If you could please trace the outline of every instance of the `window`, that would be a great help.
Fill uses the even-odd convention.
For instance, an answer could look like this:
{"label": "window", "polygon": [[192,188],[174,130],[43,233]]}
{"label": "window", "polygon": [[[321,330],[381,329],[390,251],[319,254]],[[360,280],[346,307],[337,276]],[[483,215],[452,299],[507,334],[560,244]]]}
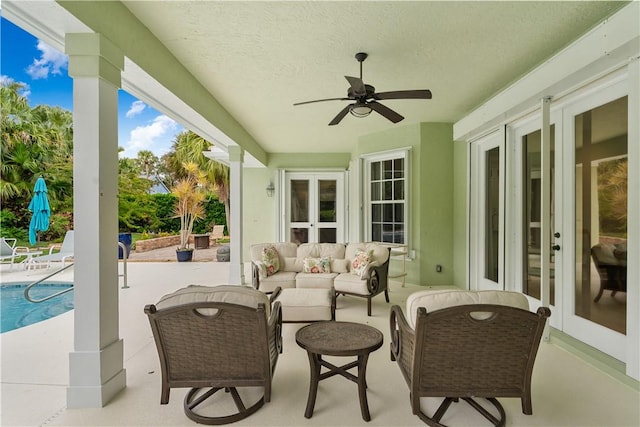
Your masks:
{"label": "window", "polygon": [[365,222],[366,226],[365,233],[366,240],[380,242],[400,244],[406,244],[408,233],[408,169],[409,163],[408,150],[404,150],[367,156],[364,158],[365,184]]}

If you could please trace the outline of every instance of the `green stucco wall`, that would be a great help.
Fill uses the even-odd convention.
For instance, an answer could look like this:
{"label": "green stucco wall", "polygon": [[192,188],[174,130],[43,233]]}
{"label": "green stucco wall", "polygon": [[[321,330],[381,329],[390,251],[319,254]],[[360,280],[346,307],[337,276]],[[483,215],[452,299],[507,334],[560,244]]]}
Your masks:
{"label": "green stucco wall", "polygon": [[[453,243],[452,238],[453,216],[453,150],[452,125],[447,123],[423,123],[423,124],[394,127],[386,131],[364,136],[359,139],[354,158],[367,154],[406,148],[410,148],[410,222],[409,251],[415,251],[415,259],[406,262],[407,283],[422,285],[453,285]],[[391,266],[391,275],[401,270],[401,261],[393,260]],[[436,264],[443,267],[441,274],[435,271]]]}
{"label": "green stucco wall", "polygon": [[[420,262],[420,285],[452,285],[454,268],[453,257],[453,184],[454,173],[453,162],[453,129],[451,124],[445,123],[424,123],[420,125],[421,148],[420,162],[419,193],[420,211],[418,216],[420,249],[417,255]],[[437,264],[442,267],[441,273],[436,271]]]}
{"label": "green stucco wall", "polygon": [[243,260],[246,262],[250,261],[249,247],[253,244],[267,242],[275,242],[278,240],[276,234],[276,204],[276,197],[267,197],[266,188],[269,182],[274,182],[274,174],[273,170],[265,168],[245,168],[243,171],[243,189],[242,193],[243,203]]}
{"label": "green stucco wall", "polygon": [[[466,163],[466,146],[453,142],[452,125],[447,123],[423,123],[414,125],[400,126],[359,138],[356,151],[350,155],[352,160],[359,159],[362,155],[410,148],[410,224],[409,249],[415,253],[415,259],[406,261],[407,283],[425,286],[430,285],[450,285],[463,286],[465,273]],[[276,241],[276,197],[267,198],[265,188],[269,182],[273,182],[278,168],[310,169],[346,168],[349,160],[344,154],[330,154],[326,156],[316,156],[324,159],[321,163],[303,164],[300,155],[292,154],[270,154],[269,168],[244,168],[243,187],[244,260],[249,260],[249,246],[254,243]],[[398,273],[402,267],[402,261],[393,259],[390,274]],[[436,272],[436,265],[442,266],[442,272]],[[360,179],[352,173],[350,180]]]}

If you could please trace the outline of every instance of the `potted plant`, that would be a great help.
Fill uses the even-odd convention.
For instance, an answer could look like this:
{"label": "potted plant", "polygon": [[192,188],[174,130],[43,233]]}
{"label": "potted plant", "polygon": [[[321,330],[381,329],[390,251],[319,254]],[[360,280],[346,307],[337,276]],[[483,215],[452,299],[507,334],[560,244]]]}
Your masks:
{"label": "potted plant", "polygon": [[182,164],[186,172],[186,176],[178,181],[172,189],[172,193],[177,197],[177,203],[175,209],[176,217],[180,218],[180,243],[176,250],[176,253],[178,261],[192,261],[193,249],[189,247],[189,238],[192,232],[195,220],[203,217],[205,213],[203,203],[205,199],[205,174],[199,170],[198,165],[191,162]]}

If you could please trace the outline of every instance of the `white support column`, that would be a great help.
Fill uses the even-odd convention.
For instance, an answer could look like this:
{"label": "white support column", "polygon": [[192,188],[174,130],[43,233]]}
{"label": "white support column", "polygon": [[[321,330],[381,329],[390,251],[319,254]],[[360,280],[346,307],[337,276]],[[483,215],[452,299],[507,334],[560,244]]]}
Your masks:
{"label": "white support column", "polygon": [[66,34],[66,52],[69,56],[69,73],[73,78],[74,172],[74,261],[75,308],[74,313],[74,348],[69,357],[69,386],[67,390],[67,408],[102,407],[121,390],[126,387],[126,373],[123,367],[123,342],[119,336],[117,243],[118,223],[118,136],[117,128],[118,94],[121,72],[124,68],[124,55],[99,33]]}
{"label": "white support column", "polygon": [[231,225],[230,229],[231,233],[230,250],[230,262],[229,283],[241,285],[244,283],[243,246],[243,232],[242,222],[243,216],[242,193],[243,164],[244,150],[239,146],[228,146],[230,166],[230,219]]}

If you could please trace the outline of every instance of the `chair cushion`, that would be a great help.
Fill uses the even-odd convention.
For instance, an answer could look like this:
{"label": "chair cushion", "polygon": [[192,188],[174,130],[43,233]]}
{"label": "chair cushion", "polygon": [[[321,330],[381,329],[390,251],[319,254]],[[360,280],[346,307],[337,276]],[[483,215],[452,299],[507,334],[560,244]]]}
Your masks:
{"label": "chair cushion", "polygon": [[296,257],[297,247],[296,243],[284,242],[280,243],[263,243],[255,244],[250,246],[250,253],[251,261],[262,261],[262,252],[265,247],[271,246],[275,247],[278,253],[279,257],[280,265],[284,265],[284,257]]}
{"label": "chair cushion", "polygon": [[282,269],[280,270],[287,272],[302,272],[303,270],[304,264],[303,259],[302,259],[295,257],[285,257],[284,260],[284,264]]}
{"label": "chair cushion", "polygon": [[337,273],[348,273],[349,271],[349,267],[350,261],[347,259],[339,259],[331,258],[330,265],[331,271]]}
{"label": "chair cushion", "polygon": [[372,262],[376,262],[378,266],[379,265],[383,265],[388,259],[389,255],[389,251],[388,247],[375,243],[351,243],[346,246],[345,255],[345,259],[353,260],[358,250],[369,251],[371,256],[370,257]]}
{"label": "chair cushion", "polygon": [[349,273],[341,273],[334,281],[334,287],[337,292],[346,292],[361,295],[369,295],[370,293],[367,284],[367,280],[363,280],[359,276]]}
{"label": "chair cushion", "polygon": [[324,289],[283,289],[277,300],[281,302],[283,321],[295,322],[300,321],[308,321],[331,320],[332,316],[331,309],[331,294],[330,290]]}
{"label": "chair cushion", "polygon": [[211,301],[218,302],[222,302],[256,308],[261,303],[265,305],[266,316],[269,317],[270,313],[270,304],[269,299],[264,293],[249,287],[234,285],[206,286],[196,285],[191,285],[164,296],[155,304],[157,309],[164,309],[176,306],[197,302],[206,302]]}
{"label": "chair cushion", "polygon": [[272,276],[265,277],[264,279],[260,278],[260,283],[259,290],[263,292],[273,292],[278,286],[283,289],[296,287],[296,272],[291,272],[280,271]]}
{"label": "chair cushion", "polygon": [[295,281],[296,285],[295,288],[310,288],[331,289],[333,286],[335,277],[339,275],[336,273],[306,273],[302,272],[297,274]]}
{"label": "chair cushion", "polygon": [[487,304],[504,305],[529,310],[529,306],[527,298],[522,293],[507,291],[469,291],[454,289],[447,289],[445,290],[425,290],[412,293],[407,299],[406,306],[406,314],[409,325],[413,328],[415,328],[418,307],[424,307],[427,313],[454,306],[476,304]]}

